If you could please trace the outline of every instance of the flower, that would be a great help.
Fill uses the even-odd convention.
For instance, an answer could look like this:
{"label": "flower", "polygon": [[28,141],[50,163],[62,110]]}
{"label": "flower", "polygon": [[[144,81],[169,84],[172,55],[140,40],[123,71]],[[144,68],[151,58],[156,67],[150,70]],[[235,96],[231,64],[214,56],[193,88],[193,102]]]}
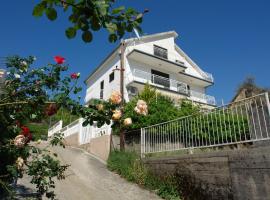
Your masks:
{"label": "flower", "polygon": [[38,139],[36,143],[39,144],[41,143],[41,139]]}
{"label": "flower", "polygon": [[104,105],[102,104],[97,104],[96,107],[98,111],[103,111],[104,109]]}
{"label": "flower", "polygon": [[15,78],[19,79],[20,77],[20,75],[18,74],[14,74]]}
{"label": "flower", "polygon": [[54,59],[57,64],[63,64],[65,62],[65,58],[64,58],[60,56],[55,56]]}
{"label": "flower", "polygon": [[19,157],[18,157],[16,161],[16,166],[18,170],[21,170],[23,168],[24,162],[23,158]]}
{"label": "flower", "polygon": [[24,135],[19,135],[15,137],[14,141],[14,145],[18,147],[19,148],[23,147],[25,145],[26,139]]}
{"label": "flower", "polygon": [[27,65],[28,65],[26,61],[21,61],[21,63],[20,64],[25,67],[27,67]]}
{"label": "flower", "polygon": [[110,100],[113,104],[120,104],[122,100],[122,98],[120,93],[116,91],[113,91],[111,95]]}
{"label": "flower", "polygon": [[135,106],[134,111],[138,114],[147,115],[148,113],[148,107],[145,101],[141,100],[138,100],[136,107]]}
{"label": "flower", "polygon": [[80,77],[80,73],[73,73],[70,75],[71,79],[78,79]]}
{"label": "flower", "polygon": [[123,122],[125,126],[128,126],[132,124],[132,119],[131,118],[127,118],[123,120],[125,121]]}
{"label": "flower", "polygon": [[29,134],[30,132],[29,128],[25,126],[21,126],[23,136],[24,135],[25,136]]}
{"label": "flower", "polygon": [[51,116],[57,113],[58,109],[56,104],[52,103],[50,104],[49,104],[45,111],[45,113],[47,116]]}
{"label": "flower", "polygon": [[114,110],[113,112],[112,119],[115,120],[115,121],[120,119],[122,115],[122,112],[119,110]]}

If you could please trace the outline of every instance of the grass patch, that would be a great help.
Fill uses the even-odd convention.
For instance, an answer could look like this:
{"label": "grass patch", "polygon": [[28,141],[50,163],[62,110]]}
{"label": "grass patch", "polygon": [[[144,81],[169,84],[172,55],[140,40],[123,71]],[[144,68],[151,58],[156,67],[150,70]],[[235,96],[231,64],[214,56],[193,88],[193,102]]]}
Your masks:
{"label": "grass patch", "polygon": [[129,181],[134,182],[146,188],[147,189],[155,191],[159,196],[167,200],[181,200],[180,196],[177,190],[177,184],[175,181],[174,177],[159,178],[150,173],[146,168],[141,161],[139,156],[134,152],[130,152],[115,151],[111,152],[107,162],[107,166],[109,170],[114,171],[124,178]]}
{"label": "grass patch", "polygon": [[33,140],[43,139],[43,140],[47,139],[48,131],[48,125],[45,123],[29,123],[28,122],[27,127],[29,127],[30,131],[31,132],[33,136]]}

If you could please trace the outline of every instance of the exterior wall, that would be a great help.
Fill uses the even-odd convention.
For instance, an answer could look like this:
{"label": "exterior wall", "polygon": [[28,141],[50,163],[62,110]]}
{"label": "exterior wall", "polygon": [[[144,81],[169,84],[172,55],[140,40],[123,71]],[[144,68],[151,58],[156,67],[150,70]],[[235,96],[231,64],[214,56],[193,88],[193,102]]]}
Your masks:
{"label": "exterior wall", "polygon": [[108,158],[110,151],[110,135],[104,135],[96,138],[92,138],[90,142],[90,143],[79,146],[84,149],[90,153],[101,159],[106,162]]}
{"label": "exterior wall", "polygon": [[118,54],[111,59],[106,63],[105,63],[103,67],[98,71],[88,80],[87,84],[87,88],[85,102],[89,101],[90,99],[95,98],[99,99],[100,97],[100,82],[104,80],[103,100],[107,100],[109,98],[112,91],[115,90],[119,91],[120,89],[120,71],[116,70],[115,72],[114,70],[114,80],[111,82],[109,82],[109,76],[117,66],[120,68],[120,62]]}
{"label": "exterior wall", "polygon": [[129,46],[126,51],[126,54],[130,53],[133,49],[137,49],[153,55],[154,53],[153,49],[154,45],[157,45],[164,48],[168,50],[168,60],[175,62],[177,60],[178,60],[185,63],[184,64],[188,68],[184,71],[188,74],[201,78],[203,78],[201,74],[191,65],[188,60],[177,52],[175,48],[175,42],[173,37],[168,38],[153,41],[143,42],[142,42],[138,44],[134,43]]}
{"label": "exterior wall", "polygon": [[[199,70],[192,66],[192,62],[183,55],[176,50],[175,39],[172,33],[169,38],[163,35],[153,37],[149,36],[147,39],[139,40],[129,40],[128,45],[125,52],[125,59],[124,86],[133,81],[132,70],[137,69],[151,73],[151,69],[155,69],[169,74],[171,79],[178,81],[187,83],[193,91],[205,94],[205,87],[201,85],[196,81],[192,81],[193,77],[187,77],[184,82],[179,74],[174,72],[169,69],[160,68],[157,66],[152,66],[137,62],[129,60],[126,56],[135,49],[154,55],[154,44],[164,48],[168,49],[168,60],[174,62],[177,60],[183,62],[186,67],[185,73],[200,78],[204,78]],[[113,90],[120,91],[120,71],[115,71],[115,78],[113,82],[109,83],[109,75],[116,66],[120,67],[120,61],[119,56],[117,50],[105,62],[91,77],[87,82],[87,88],[85,101],[87,102],[93,98],[100,98],[100,82],[104,79],[104,97],[103,99],[107,100]],[[124,97],[126,101],[130,101],[129,100],[128,92],[126,87],[124,87],[124,91],[125,95]]]}
{"label": "exterior wall", "polygon": [[70,146],[78,147],[79,145],[79,139],[78,141],[79,138],[78,133],[74,133],[76,134],[73,134],[69,136],[64,139],[65,143],[65,145]]}
{"label": "exterior wall", "polygon": [[[270,146],[265,147],[255,148],[250,148],[239,150],[214,152],[189,155],[185,155],[174,157],[145,159],[145,163],[153,173],[159,176],[170,175],[175,175],[175,177],[181,184],[183,180],[188,181],[192,181],[191,186],[194,188],[189,188],[190,195],[197,195],[194,193],[199,192],[200,200],[209,199],[226,199],[243,200],[252,199],[265,200],[270,199],[270,187],[269,183],[270,179]],[[185,182],[183,186],[184,187],[189,184],[189,182]]]}

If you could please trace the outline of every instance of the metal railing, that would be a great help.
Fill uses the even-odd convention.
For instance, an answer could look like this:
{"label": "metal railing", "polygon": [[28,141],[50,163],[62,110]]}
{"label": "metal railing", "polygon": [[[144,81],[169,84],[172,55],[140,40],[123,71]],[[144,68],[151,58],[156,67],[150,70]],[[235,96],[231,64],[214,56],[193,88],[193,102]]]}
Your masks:
{"label": "metal railing", "polygon": [[48,129],[48,137],[52,136],[53,134],[58,132],[62,129],[63,121],[61,120],[59,121],[53,125],[53,126]]}
{"label": "metal railing", "polygon": [[253,142],[265,140],[269,140],[270,138],[269,134],[270,130],[270,106],[268,93],[265,93],[220,107],[210,111],[197,113],[192,115],[183,117],[178,119],[146,127],[141,129],[141,152],[142,158],[147,154],[169,151],[175,151],[179,150],[201,148],[222,146],[243,143]]}
{"label": "metal railing", "polygon": [[212,74],[204,71],[203,72],[205,79],[211,82],[214,82],[214,79]]}
{"label": "metal railing", "polygon": [[216,105],[215,97],[201,93],[192,90],[188,90],[187,85],[186,83],[182,82],[176,80],[163,77],[140,70],[136,69],[132,70],[132,75],[135,80],[142,83],[148,83],[158,87],[167,89],[173,91],[177,92],[180,94],[188,95],[190,98],[192,100],[212,105]]}
{"label": "metal railing", "polygon": [[208,95],[198,92],[191,90],[190,92],[190,96],[195,100],[200,101],[202,99],[205,101],[203,102],[211,105],[216,105],[216,101],[215,97]]}

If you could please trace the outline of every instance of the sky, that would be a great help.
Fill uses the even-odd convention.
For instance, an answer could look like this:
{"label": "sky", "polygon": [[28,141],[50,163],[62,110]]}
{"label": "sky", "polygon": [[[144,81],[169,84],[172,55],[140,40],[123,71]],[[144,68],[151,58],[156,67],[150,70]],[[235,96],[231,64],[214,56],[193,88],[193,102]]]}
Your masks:
{"label": "sky", "polygon": [[[248,76],[253,76],[257,84],[263,87],[270,87],[270,0],[264,0],[166,0],[118,0],[117,4],[135,8],[141,12],[146,8],[150,10],[145,17],[142,26],[144,35],[175,30],[179,35],[176,43],[205,71],[213,74],[216,83],[208,89],[207,93],[216,97],[217,102],[228,102],[232,99],[239,84]],[[107,38],[109,34],[105,31],[95,32],[93,42],[87,44],[82,41],[79,34],[75,39],[70,40],[65,37],[64,30],[69,27],[68,16],[60,11],[57,21],[51,22],[45,17],[35,19],[32,15],[32,10],[37,0],[15,0],[1,2],[0,9],[0,57],[12,55],[19,55],[24,56],[33,55],[37,57],[36,67],[53,62],[54,55],[61,55],[65,57],[70,67],[70,72],[81,72],[80,84],[84,89],[81,95],[84,98],[86,88],[83,81],[96,66],[110,53],[117,43],[110,44]],[[128,33],[125,37],[135,36]]]}

